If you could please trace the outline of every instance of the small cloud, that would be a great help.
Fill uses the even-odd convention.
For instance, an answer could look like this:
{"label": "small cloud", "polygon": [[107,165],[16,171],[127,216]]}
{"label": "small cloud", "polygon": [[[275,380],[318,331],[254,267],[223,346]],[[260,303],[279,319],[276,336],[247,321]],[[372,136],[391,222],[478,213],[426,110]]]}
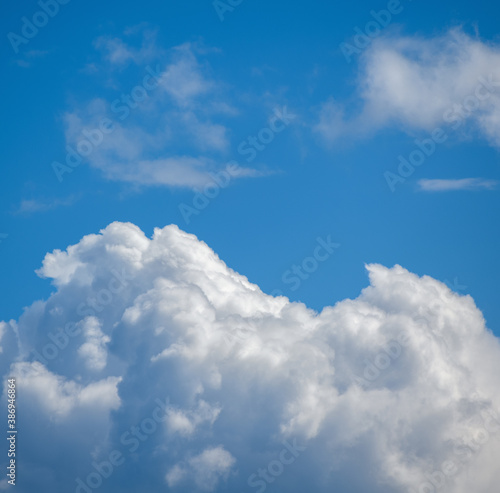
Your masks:
{"label": "small cloud", "polygon": [[134,35],[142,32],[142,39],[141,46],[137,48],[117,37],[101,36],[94,41],[94,47],[103,53],[103,58],[112,65],[122,66],[131,61],[138,65],[151,61],[161,55],[161,52],[156,45],[156,31],[152,30],[145,30],[141,24],[132,28],[128,28],[125,32],[126,36]]}
{"label": "small cloud", "polygon": [[25,61],[26,60],[16,60],[15,64],[16,63],[19,67],[25,68],[29,68],[31,65],[30,63]]}
{"label": "small cloud", "polygon": [[221,479],[226,480],[231,469],[237,460],[227,451],[221,445],[213,448],[209,448],[203,451],[200,455],[190,458],[187,462],[177,464],[170,469],[166,475],[165,479],[170,488],[174,487],[183,480],[188,477],[193,478],[198,490],[210,492],[214,491]]}
{"label": "small cloud", "polygon": [[496,189],[499,181],[479,178],[465,178],[463,179],[422,179],[418,181],[419,191],[436,192],[465,190],[469,191],[488,190]]}
{"label": "small cloud", "polygon": [[266,64],[263,65],[258,67],[252,67],[251,70],[251,75],[257,77],[263,77],[268,73],[274,73],[274,74],[278,73],[277,69]]}
{"label": "small cloud", "polygon": [[71,206],[79,200],[79,197],[72,195],[64,199],[43,200],[33,199],[22,200],[19,206],[12,214],[19,215],[27,215],[39,212],[44,212],[55,209],[61,207]]}
{"label": "small cloud", "polygon": [[319,122],[312,128],[323,140],[326,144],[332,144],[344,135],[349,126],[349,122],[345,118],[344,108],[332,98],[322,104],[319,113]]}
{"label": "small cloud", "polygon": [[88,63],[80,70],[82,73],[89,74],[94,74],[99,72],[99,70],[96,64],[94,63]]}
{"label": "small cloud", "polygon": [[122,64],[126,62],[131,59],[135,58],[134,52],[124,43],[120,39],[116,38],[111,38],[101,37],[96,40],[95,45],[96,48],[105,52],[105,56],[108,61],[113,64]]}
{"label": "small cloud", "polygon": [[28,68],[32,66],[34,59],[41,58],[45,56],[49,53],[49,51],[37,50],[31,50],[23,54],[25,58],[26,59],[19,59],[14,62],[19,66],[23,68]]}
{"label": "small cloud", "polygon": [[179,106],[183,107],[188,106],[197,97],[211,91],[214,87],[214,83],[202,73],[201,67],[193,51],[192,47],[188,42],[175,48],[175,59],[173,63],[167,67],[162,76],[162,84],[163,88]]}
{"label": "small cloud", "polygon": [[149,25],[147,22],[143,21],[138,24],[125,28],[124,33],[127,36],[134,35],[141,32],[145,31],[148,29]]}

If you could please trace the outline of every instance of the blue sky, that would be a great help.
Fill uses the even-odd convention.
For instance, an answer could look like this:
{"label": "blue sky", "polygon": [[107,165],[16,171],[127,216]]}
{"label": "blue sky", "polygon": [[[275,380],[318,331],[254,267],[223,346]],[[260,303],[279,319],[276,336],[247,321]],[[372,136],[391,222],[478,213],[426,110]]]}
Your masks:
{"label": "blue sky", "polygon": [[[388,3],[358,2],[352,5],[318,1],[311,4],[247,1],[223,13],[222,22],[211,2],[143,2],[139,5],[116,2],[79,4],[73,0],[64,6],[27,44],[19,44],[17,55],[5,35],[1,50],[4,59],[3,94],[3,176],[1,232],[10,235],[0,243],[4,282],[1,289],[4,318],[17,317],[33,299],[46,297],[52,288],[34,274],[46,252],[64,247],[116,220],[134,222],[150,235],[154,227],[174,223],[210,244],[229,265],[269,292],[275,289],[316,309],[357,294],[366,278],[364,263],[401,264],[414,272],[462,286],[462,292],[472,294],[494,332],[500,325],[497,297],[499,235],[496,218],[499,202],[498,189],[433,192],[418,191],[419,179],[499,179],[497,148],[467,120],[463,133],[449,129],[450,138],[392,193],[382,175],[397,168],[399,154],[409,155],[416,137],[426,138],[428,130],[391,122],[365,133],[359,120],[343,138],[327,143],[315,130],[322,107],[330,98],[345,106],[346,119],[360,113],[364,50],[347,61],[340,44],[353,42],[356,27],[364,31],[373,11],[386,10]],[[103,102],[93,115],[108,111],[113,101],[142,82],[147,66],[166,66],[175,59],[175,47],[188,45],[205,81],[215,87],[200,99],[200,105],[213,98],[227,109],[196,117],[224,128],[224,140],[219,147],[193,149],[187,128],[166,145],[141,149],[154,159],[192,152],[199,157],[204,153],[218,170],[232,160],[256,170],[262,175],[236,180],[186,225],[178,204],[191,202],[194,192],[190,187],[157,186],[111,179],[87,160],[59,183],[50,163],[65,159],[66,131],[65,114],[85,114],[93,100]],[[458,27],[485,45],[494,44],[498,35],[493,6],[474,2],[405,2],[400,3],[390,22],[370,43],[387,36],[431,39],[446,35],[449,29]],[[317,237],[329,235],[342,247],[294,292],[282,280],[283,272],[309,255]],[[265,128],[275,108],[285,107],[297,117],[250,163],[237,151],[241,141]],[[123,125],[152,133],[160,131],[159,113],[173,109],[168,102],[159,106],[154,89],[137,111],[132,110]],[[39,10],[35,1],[20,5],[9,3],[2,19],[3,33],[21,33],[23,15],[30,19]],[[110,39],[138,54],[119,63],[110,62]]]}
{"label": "blue sky", "polygon": [[[0,375],[18,378],[18,491],[75,491],[230,492],[298,491],[491,493],[500,481],[498,465],[500,418],[500,309],[498,305],[500,173],[500,44],[497,6],[489,2],[385,0],[349,3],[230,0],[94,2],[71,0],[30,1],[5,4],[0,22],[2,37],[2,192],[0,196],[0,265],[4,282],[0,288]],[[119,456],[116,473],[102,473]],[[9,487],[5,477],[0,477],[0,492]]]}

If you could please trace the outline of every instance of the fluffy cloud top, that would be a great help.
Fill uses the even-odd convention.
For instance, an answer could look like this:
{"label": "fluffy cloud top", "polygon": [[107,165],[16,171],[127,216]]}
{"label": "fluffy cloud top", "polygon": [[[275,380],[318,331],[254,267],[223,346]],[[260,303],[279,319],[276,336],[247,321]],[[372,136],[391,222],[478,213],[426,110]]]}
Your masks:
{"label": "fluffy cloud top", "polygon": [[355,300],[344,300],[317,313],[284,297],[271,297],[224,264],[205,243],[173,226],[156,229],[151,240],[133,224],[113,223],[96,235],[85,236],[77,245],[47,255],[38,274],[53,281],[56,290],[47,301],[33,303],[19,320],[0,324],[2,372],[18,378],[19,423],[23,423],[22,466],[19,470],[19,491],[156,491],[265,491],[359,491],[388,492],[427,491],[491,493],[500,480],[496,459],[500,449],[500,383],[500,346],[470,296],[460,296],[429,276],[419,277],[399,266],[367,265],[370,283]]}

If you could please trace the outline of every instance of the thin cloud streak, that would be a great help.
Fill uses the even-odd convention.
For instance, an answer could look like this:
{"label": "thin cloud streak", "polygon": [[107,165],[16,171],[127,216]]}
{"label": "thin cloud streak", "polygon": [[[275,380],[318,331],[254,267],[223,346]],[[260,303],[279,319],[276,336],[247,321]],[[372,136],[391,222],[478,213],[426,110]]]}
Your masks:
{"label": "thin cloud streak", "polygon": [[433,192],[456,191],[470,191],[489,190],[493,190],[497,188],[498,182],[497,180],[491,180],[479,178],[466,178],[462,179],[422,179],[418,181],[419,191]]}

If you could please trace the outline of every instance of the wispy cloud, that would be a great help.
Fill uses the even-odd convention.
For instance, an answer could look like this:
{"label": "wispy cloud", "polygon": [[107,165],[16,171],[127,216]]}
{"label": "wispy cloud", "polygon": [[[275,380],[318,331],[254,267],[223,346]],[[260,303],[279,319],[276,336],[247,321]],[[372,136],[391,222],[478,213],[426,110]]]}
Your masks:
{"label": "wispy cloud", "polygon": [[162,85],[164,89],[173,99],[177,105],[182,106],[190,105],[194,99],[210,91],[214,83],[206,76],[202,73],[202,69],[193,52],[193,47],[187,43],[174,48],[174,60],[172,64],[168,66],[163,74],[162,81]]}
{"label": "wispy cloud", "polygon": [[390,36],[376,40],[364,55],[358,86],[358,94],[362,102],[360,109],[344,116],[346,104],[328,99],[323,103],[314,129],[327,144],[333,144],[346,137],[355,139],[385,127],[396,125],[410,132],[415,130],[430,131],[437,126],[450,127],[454,130],[463,130],[472,124],[493,146],[500,147],[499,129],[500,123],[500,45],[485,43],[464,33],[461,29],[452,29],[446,34],[429,39],[417,37]]}
{"label": "wispy cloud", "polygon": [[[94,41],[94,47],[102,53],[105,60],[114,66],[120,66],[132,62],[136,64],[148,63],[163,52],[156,46],[156,31],[147,28],[141,29],[137,26],[140,33],[142,33],[142,45],[138,48],[134,48],[120,38],[107,36],[101,36]],[[126,31],[127,36],[137,34],[137,30],[131,28]]]}
{"label": "wispy cloud", "polygon": [[35,213],[41,212],[45,212],[51,210],[61,207],[65,207],[70,206],[77,202],[80,197],[75,195],[72,195],[68,197],[63,199],[28,199],[22,200],[19,206],[14,210],[13,214],[18,215],[29,215]]}
{"label": "wispy cloud", "polygon": [[49,51],[37,50],[31,50],[24,53],[24,59],[19,59],[14,62],[18,65],[23,68],[30,68],[33,64],[34,60],[44,57],[49,54]]}
{"label": "wispy cloud", "polygon": [[495,180],[491,180],[479,178],[465,178],[463,179],[422,179],[418,181],[419,191],[436,192],[465,190],[467,191],[490,190],[497,188],[499,182]]}
{"label": "wispy cloud", "polygon": [[[108,102],[100,98],[95,98],[64,115],[67,148],[70,155],[66,161],[76,167],[84,158],[91,166],[100,169],[107,179],[149,186],[159,185],[177,187],[197,188],[211,181],[211,174],[227,165],[230,145],[227,119],[238,113],[232,104],[224,83],[213,79],[210,67],[204,56],[208,49],[192,43],[185,43],[169,50],[167,63],[153,63],[144,69],[144,75],[137,80],[138,84],[125,91],[120,98]],[[147,61],[159,58],[154,56],[165,52],[154,45],[154,34],[148,33],[139,48],[135,48],[122,39],[114,38],[100,38],[94,43],[103,58],[98,63],[112,68],[130,63],[142,66]],[[108,130],[100,130],[102,120],[108,120]],[[247,171],[247,176],[260,176],[258,172]],[[112,71],[114,79],[120,76],[120,71]],[[72,172],[69,166],[60,172]]]}

